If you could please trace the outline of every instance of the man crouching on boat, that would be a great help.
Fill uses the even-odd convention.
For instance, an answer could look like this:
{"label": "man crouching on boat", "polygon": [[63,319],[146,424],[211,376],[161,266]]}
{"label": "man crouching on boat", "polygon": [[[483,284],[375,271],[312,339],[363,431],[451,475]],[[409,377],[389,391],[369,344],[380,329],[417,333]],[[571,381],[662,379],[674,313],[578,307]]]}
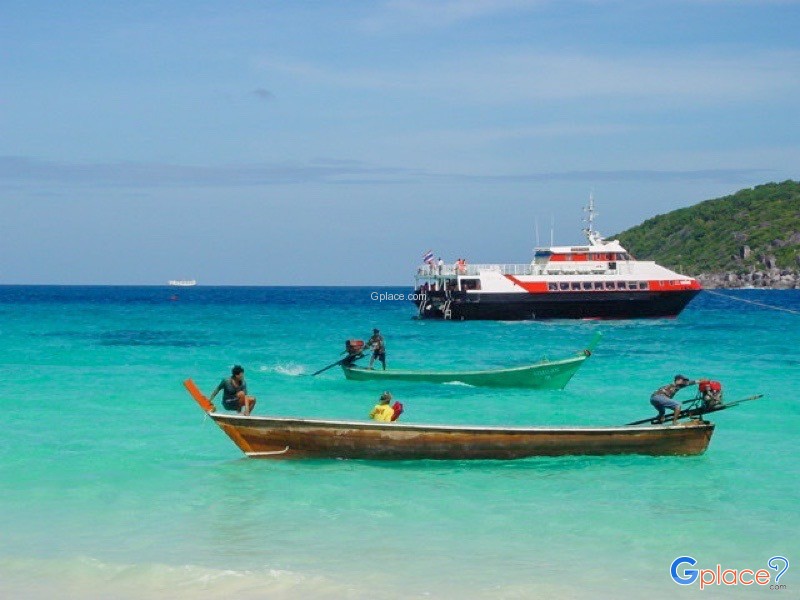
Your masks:
{"label": "man crouching on boat", "polygon": [[675,400],[674,397],[678,391],[691,385],[695,385],[698,382],[690,380],[682,375],[676,375],[672,384],[668,384],[658,389],[651,395],[650,402],[657,410],[659,414],[657,421],[661,425],[665,420],[665,410],[670,407],[673,411],[673,424],[676,424],[681,412],[681,403]]}
{"label": "man crouching on boat", "polygon": [[208,400],[212,401],[219,391],[223,390],[223,398],[222,402],[225,409],[231,411],[235,411],[241,413],[243,408],[245,417],[250,415],[252,410],[256,403],[256,398],[252,396],[247,396],[247,387],[244,377],[244,369],[239,365],[235,365],[232,369],[230,378],[224,378],[211,394]]}

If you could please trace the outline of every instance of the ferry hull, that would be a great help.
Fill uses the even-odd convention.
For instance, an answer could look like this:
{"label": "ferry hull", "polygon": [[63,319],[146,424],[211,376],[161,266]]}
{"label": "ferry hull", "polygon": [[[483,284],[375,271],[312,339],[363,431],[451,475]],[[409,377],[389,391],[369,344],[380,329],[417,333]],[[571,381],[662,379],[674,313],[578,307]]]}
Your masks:
{"label": "ferry hull", "polygon": [[[657,292],[585,292],[546,294],[508,293],[476,293],[450,292],[449,318],[453,320],[535,320],[558,319],[619,319],[676,317],[701,290],[688,290]],[[444,309],[447,298],[444,293],[428,293],[423,300],[416,302],[420,318],[445,319]]]}

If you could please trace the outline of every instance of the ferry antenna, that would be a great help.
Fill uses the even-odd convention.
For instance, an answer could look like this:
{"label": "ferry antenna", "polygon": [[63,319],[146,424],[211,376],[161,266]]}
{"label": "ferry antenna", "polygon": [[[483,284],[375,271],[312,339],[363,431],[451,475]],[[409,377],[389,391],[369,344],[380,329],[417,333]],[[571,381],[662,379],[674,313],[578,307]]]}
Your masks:
{"label": "ferry antenna", "polygon": [[602,237],[599,232],[594,229],[594,218],[600,215],[596,210],[595,211],[593,189],[589,195],[589,203],[583,210],[588,214],[583,220],[587,225],[583,230],[590,244],[595,244],[602,240]]}

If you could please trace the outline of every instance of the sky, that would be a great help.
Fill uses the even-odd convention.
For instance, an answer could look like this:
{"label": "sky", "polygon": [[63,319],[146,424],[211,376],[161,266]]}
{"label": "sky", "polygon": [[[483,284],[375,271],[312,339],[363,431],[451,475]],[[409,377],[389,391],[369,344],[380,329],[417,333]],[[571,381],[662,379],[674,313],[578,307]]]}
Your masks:
{"label": "sky", "polygon": [[170,279],[197,279],[200,285],[405,285],[409,283],[427,249],[449,262],[464,256],[470,262],[530,262],[535,245],[560,244],[581,243],[585,204],[592,192],[599,212],[595,227],[608,237],[655,215],[766,182],[800,178],[800,2],[788,0],[447,0],[152,2],[2,0],[0,26],[0,284],[92,284],[159,285]]}

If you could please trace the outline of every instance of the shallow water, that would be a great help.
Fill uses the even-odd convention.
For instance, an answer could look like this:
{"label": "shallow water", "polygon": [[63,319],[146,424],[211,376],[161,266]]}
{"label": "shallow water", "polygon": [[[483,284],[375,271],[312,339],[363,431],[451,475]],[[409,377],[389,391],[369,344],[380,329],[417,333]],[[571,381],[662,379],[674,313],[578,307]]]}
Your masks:
{"label": "shallow water", "polygon": [[[0,597],[123,598],[311,597],[562,598],[670,597],[678,591],[712,598],[763,591],[741,587],[679,588],[668,576],[672,559],[689,553],[704,567],[764,568],[770,556],[798,557],[798,410],[800,317],[702,293],[678,319],[606,322],[432,322],[412,320],[414,306],[400,302],[373,303],[366,288],[195,288],[176,291],[165,288],[0,287],[0,361],[6,429],[0,445]],[[649,393],[679,373],[722,380],[728,401],[762,392],[766,398],[714,415],[718,427],[707,453],[699,457],[543,458],[509,462],[380,462],[329,460],[281,462],[248,460],[191,401],[180,382],[190,376],[208,393],[236,362],[245,365],[249,390],[258,397],[257,414],[363,419],[383,389],[369,383],[347,382],[335,368],[313,379],[309,374],[337,359],[346,338],[367,337],[375,325],[386,335],[390,367],[489,368],[563,357],[584,347],[599,330],[604,340],[564,391],[491,390],[454,385],[394,384],[390,390],[405,406],[405,422],[485,424],[620,424],[650,415]],[[800,292],[750,291],[726,293],[800,311]],[[790,568],[782,577],[785,598],[798,591],[797,569]]]}

